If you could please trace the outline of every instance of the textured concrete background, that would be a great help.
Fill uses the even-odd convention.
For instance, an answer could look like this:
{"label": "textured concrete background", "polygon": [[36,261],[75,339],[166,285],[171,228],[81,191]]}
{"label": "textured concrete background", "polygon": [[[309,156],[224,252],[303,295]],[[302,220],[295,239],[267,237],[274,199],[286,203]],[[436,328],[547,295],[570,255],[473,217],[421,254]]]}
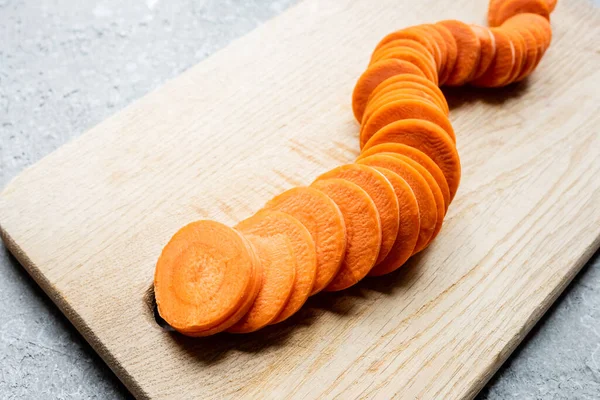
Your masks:
{"label": "textured concrete background", "polygon": [[[70,0],[0,0],[0,188],[26,167],[159,85],[293,4],[297,0],[162,0],[104,0],[92,1]],[[0,245],[0,399],[89,398],[125,398],[130,396],[118,380],[14,259]],[[600,256],[596,255],[482,393],[480,399],[598,399],[600,395]]]}

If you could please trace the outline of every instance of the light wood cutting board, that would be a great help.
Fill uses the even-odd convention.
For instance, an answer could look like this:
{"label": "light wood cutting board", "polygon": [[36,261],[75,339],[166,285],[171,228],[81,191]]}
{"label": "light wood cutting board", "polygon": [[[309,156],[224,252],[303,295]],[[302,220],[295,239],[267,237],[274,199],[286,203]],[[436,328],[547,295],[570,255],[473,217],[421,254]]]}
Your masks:
{"label": "light wood cutting board", "polygon": [[600,11],[583,0],[561,1],[553,16],[554,42],[540,67],[525,85],[494,91],[463,90],[448,92],[464,172],[461,186],[437,241],[398,273],[366,281],[342,293],[317,295],[290,322],[246,336],[223,335],[195,341],[164,331],[155,323],[149,303],[154,264],[162,247],[179,227],[193,220],[209,218],[232,224],[252,214],[270,197],[294,185],[307,184],[322,171],[353,160],[358,153],[358,127],[351,114],[350,91],[379,38],[396,28],[453,17],[472,22],[484,22],[487,1],[306,0],[178,77],[29,168],[8,185],[0,197],[0,223],[5,244],[135,395],[141,398],[419,398],[446,399],[474,397],[600,244],[600,71]]}

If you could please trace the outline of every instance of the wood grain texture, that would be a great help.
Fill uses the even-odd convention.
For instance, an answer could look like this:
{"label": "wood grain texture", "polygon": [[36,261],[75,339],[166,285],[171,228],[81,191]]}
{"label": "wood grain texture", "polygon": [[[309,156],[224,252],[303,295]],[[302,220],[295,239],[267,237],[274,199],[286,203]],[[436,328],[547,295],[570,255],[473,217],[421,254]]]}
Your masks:
{"label": "wood grain texture", "polygon": [[259,209],[272,196],[296,184],[306,184],[325,170],[354,159],[358,153],[358,127],[352,116],[350,101],[352,88],[380,37],[398,27],[449,18],[483,23],[487,2],[428,0],[422,2],[306,0],[178,77],[29,168],[8,185],[0,197],[0,222],[4,241],[16,257],[138,398],[194,397],[199,398],[473,398],[600,244],[600,102],[599,98],[600,58],[596,43],[600,33],[600,12],[584,0],[561,1],[552,17],[555,40],[539,68],[525,84],[502,90],[487,91],[464,89],[448,93],[463,166],[462,183],[439,237],[429,249],[390,277],[369,279],[348,291],[314,296],[298,315],[280,326],[243,336],[223,335],[194,341],[163,331],[154,321],[147,302],[155,263],[162,247],[180,226],[195,219],[212,218],[231,225]]}

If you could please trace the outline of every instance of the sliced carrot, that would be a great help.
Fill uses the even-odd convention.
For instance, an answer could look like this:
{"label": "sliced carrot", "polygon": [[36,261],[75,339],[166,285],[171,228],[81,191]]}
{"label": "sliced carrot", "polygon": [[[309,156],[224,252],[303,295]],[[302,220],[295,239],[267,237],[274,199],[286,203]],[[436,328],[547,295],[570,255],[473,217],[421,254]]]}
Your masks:
{"label": "sliced carrot", "polygon": [[537,58],[535,64],[530,73],[536,68],[550,44],[552,37],[552,30],[549,21],[538,15],[534,14],[518,14],[507,20],[501,27],[507,29],[527,30],[535,36],[536,40]]}
{"label": "sliced carrot", "polygon": [[437,24],[433,24],[432,27],[440,33],[444,40],[446,49],[446,56],[444,61],[443,59],[442,67],[439,73],[439,85],[445,84],[450,74],[454,68],[457,58],[458,53],[458,49],[456,41],[454,37],[449,29],[442,25]]}
{"label": "sliced carrot", "polygon": [[395,143],[383,143],[369,148],[361,153],[357,159],[359,160],[374,154],[387,153],[391,153],[403,155],[417,162],[428,171],[435,180],[443,196],[444,204],[445,205],[444,212],[446,212],[450,203],[450,191],[444,174],[440,168],[431,158],[421,151],[411,146],[405,144]]}
{"label": "sliced carrot", "polygon": [[424,56],[433,63],[435,63],[433,56],[427,49],[427,48],[420,43],[416,41],[409,39],[398,39],[387,43],[379,48],[373,53],[371,58],[370,63],[371,64],[379,60],[381,53],[393,48],[402,47],[407,47],[413,49],[417,51]]}
{"label": "sliced carrot", "polygon": [[490,66],[494,58],[496,50],[495,38],[491,31],[486,27],[478,25],[470,25],[476,34],[480,42],[481,48],[481,53],[478,65],[473,75],[470,79],[473,80],[482,76]]}
{"label": "sliced carrot", "polygon": [[498,14],[499,10],[499,8],[505,0],[490,0],[488,6],[488,15],[487,13],[488,25],[491,27],[496,27],[500,25],[497,21]]}
{"label": "sliced carrot", "polygon": [[472,85],[482,87],[499,87],[505,85],[510,77],[516,59],[515,50],[513,43],[505,29],[495,28],[491,28],[490,30],[494,36],[496,45],[496,52],[493,60],[490,66],[484,74],[471,82]]}
{"label": "sliced carrot", "polygon": [[390,183],[382,174],[370,167],[358,164],[348,164],[333,169],[319,176],[316,181],[332,179],[344,179],[356,184],[366,192],[374,202],[379,215],[380,220],[382,237],[380,250],[376,263],[382,261],[390,251],[396,239],[399,222],[399,207],[396,195]]}
{"label": "sliced carrot", "polygon": [[255,299],[262,282],[262,267],[251,245],[241,234],[222,224],[212,221],[202,220],[186,225],[175,234],[164,248],[157,262],[154,280],[154,288],[159,315],[172,327],[181,333],[191,336],[203,336],[223,331],[238,321],[249,308]]}
{"label": "sliced carrot", "polygon": [[438,185],[433,177],[426,168],[416,161],[404,155],[396,153],[382,153],[382,155],[390,155],[406,163],[418,171],[428,184],[434,197],[437,211],[437,217],[435,227],[432,235],[425,246],[426,247],[435,239],[441,230],[446,210],[443,195]]}
{"label": "sliced carrot", "polygon": [[296,263],[296,272],[294,284],[290,298],[279,315],[270,323],[273,324],[283,321],[300,309],[312,291],[316,275],[316,254],[314,242],[307,228],[295,218],[284,212],[268,210],[263,209],[247,219],[240,222],[235,228],[247,235],[253,235],[268,238],[272,236],[282,235],[286,236],[292,248]]}
{"label": "sliced carrot", "polygon": [[393,32],[385,36],[378,44],[375,49],[375,51],[392,41],[400,39],[406,39],[413,40],[422,44],[433,57],[437,66],[436,51],[433,43],[431,38],[423,34],[423,33],[418,27],[414,27],[405,28],[401,30]]}
{"label": "sliced carrot", "polygon": [[478,37],[469,25],[457,20],[445,20],[437,23],[447,28],[452,34],[457,44],[458,53],[454,67],[444,85],[453,86],[459,86],[464,84],[470,79],[478,65],[481,51],[481,46]]}
{"label": "sliced carrot", "polygon": [[268,325],[280,314],[290,297],[295,281],[296,262],[293,250],[286,235],[274,235],[267,238],[248,234],[247,239],[252,243],[260,260],[263,270],[263,281],[257,296],[247,313],[226,331],[234,333],[244,333],[253,332]]}
{"label": "sliced carrot", "polygon": [[511,71],[510,77],[508,79],[506,84],[513,83],[520,74],[526,60],[526,44],[522,36],[515,30],[509,29],[505,31],[510,38],[512,42],[515,49],[515,62]]}
{"label": "sliced carrot", "polygon": [[447,102],[445,100],[440,100],[441,94],[431,89],[427,86],[414,82],[400,82],[389,86],[372,97],[369,101],[363,117],[363,121],[366,120],[365,115],[372,104],[375,104],[380,98],[387,97],[391,94],[397,94],[401,93],[406,94],[412,94],[417,95],[435,104],[444,114],[449,115],[449,108]]}
{"label": "sliced carrot", "polygon": [[423,87],[427,88],[430,94],[436,97],[436,103],[439,104],[446,115],[449,113],[449,108],[444,95],[437,85],[433,84],[432,82],[425,78],[410,74],[404,74],[400,75],[397,75],[387,79],[375,88],[368,100],[369,103],[379,96],[390,91],[406,87],[418,88],[419,89]]}
{"label": "sliced carrot", "polygon": [[459,185],[461,174],[461,166],[459,156],[454,144],[442,128],[435,124],[428,121],[415,119],[405,119],[388,125],[380,130],[367,142],[362,151],[365,153],[376,146],[387,143],[398,143],[407,145],[415,148],[421,151],[432,159],[440,168],[443,173],[448,185],[450,193],[450,201],[454,198]]}
{"label": "sliced carrot", "polygon": [[557,2],[557,0],[545,0],[548,7],[550,13],[553,12],[556,6]]}
{"label": "sliced carrot", "polygon": [[369,66],[365,72],[361,76],[358,80],[353,91],[352,100],[352,105],[355,118],[360,122],[369,97],[374,89],[382,82],[388,78],[395,75],[406,74],[412,74],[426,78],[421,70],[413,64],[409,62],[393,59],[388,59],[377,62]]}
{"label": "sliced carrot", "polygon": [[424,93],[414,89],[398,89],[382,95],[370,102],[368,104],[363,116],[363,122],[365,122],[369,119],[373,112],[380,108],[382,106],[389,103],[400,100],[416,100],[423,101],[437,108],[442,111],[438,104]]}
{"label": "sliced carrot", "polygon": [[432,54],[435,61],[434,66],[435,64],[435,68],[436,74],[441,67],[442,63],[442,57],[443,57],[441,48],[437,42],[437,37],[432,36],[436,33],[431,32],[427,24],[417,25],[412,27],[415,31],[420,31],[423,37],[425,38],[431,43],[433,52]]}
{"label": "sliced carrot", "polygon": [[435,26],[434,24],[423,24],[418,26],[429,35],[436,48],[439,52],[439,61],[436,65],[437,67],[436,71],[438,74],[442,70],[447,58],[447,46],[445,38]]}
{"label": "sliced carrot", "polygon": [[437,124],[448,133],[449,137],[455,142],[456,138],[451,124],[447,116],[436,107],[423,101],[415,100],[399,100],[384,105],[373,112],[367,121],[362,124],[360,134],[360,147],[362,148],[371,137],[379,130],[385,126],[393,122],[404,119],[423,119]]}
{"label": "sliced carrot", "polygon": [[508,19],[516,15],[526,13],[530,13],[539,15],[547,20],[550,20],[550,11],[546,0],[502,0],[502,2],[498,5],[497,10],[493,18],[493,24],[489,24],[492,26],[500,26]]}
{"label": "sliced carrot", "polygon": [[350,287],[366,276],[375,264],[378,257],[382,239],[380,219],[375,203],[367,193],[357,185],[344,179],[331,179],[327,180],[318,180],[311,185],[329,196],[338,206],[344,217],[347,235],[347,243],[345,256],[339,271],[330,284],[326,287],[325,291],[338,291]]}
{"label": "sliced carrot", "polygon": [[407,47],[394,47],[380,53],[377,60],[374,62],[387,59],[396,59],[410,62],[419,68],[428,79],[437,85],[437,73],[435,63],[428,58],[426,56],[415,50]]}
{"label": "sliced carrot", "polygon": [[525,50],[524,59],[521,68],[519,72],[514,80],[518,82],[526,78],[534,69],[536,65],[538,57],[538,45],[536,37],[529,29],[516,29],[515,32],[520,35],[523,39],[525,46],[526,52]]}
{"label": "sliced carrot", "polygon": [[414,251],[419,236],[420,224],[419,207],[415,195],[410,187],[402,177],[394,172],[385,168],[377,167],[373,167],[382,173],[390,182],[394,188],[400,207],[400,215],[398,235],[391,251],[383,261],[374,266],[369,275],[374,276],[378,276],[392,272],[404,264]]}
{"label": "sliced carrot", "polygon": [[284,212],[292,216],[302,223],[309,231],[315,244],[317,263],[317,268],[315,281],[311,295],[318,293],[326,287],[338,272],[345,254],[346,242],[346,230],[342,214],[335,202],[319,190],[309,187],[295,187],[275,197],[266,204],[265,208]]}
{"label": "sliced carrot", "polygon": [[376,167],[386,168],[401,176],[409,185],[413,191],[419,206],[420,223],[419,237],[413,253],[414,255],[425,248],[429,242],[435,230],[437,222],[437,205],[433,194],[429,185],[423,176],[414,168],[406,162],[391,155],[376,154],[357,161],[357,163]]}

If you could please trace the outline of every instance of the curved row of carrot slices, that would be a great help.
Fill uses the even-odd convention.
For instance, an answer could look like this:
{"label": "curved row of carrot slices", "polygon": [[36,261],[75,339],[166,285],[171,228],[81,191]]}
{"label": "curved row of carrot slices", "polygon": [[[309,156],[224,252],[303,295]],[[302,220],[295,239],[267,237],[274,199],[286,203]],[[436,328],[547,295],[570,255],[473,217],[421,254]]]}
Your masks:
{"label": "curved row of carrot slices", "polygon": [[223,331],[238,333],[251,332],[285,320],[298,311],[309,297],[321,291],[338,291],[352,286],[368,275],[379,276],[395,271],[413,255],[427,248],[440,231],[447,210],[458,189],[462,166],[455,145],[456,137],[448,117],[449,107],[439,85],[457,86],[467,84],[485,87],[498,87],[522,80],[535,69],[550,43],[552,33],[548,19],[554,0],[491,0],[488,17],[491,28],[450,20],[403,29],[385,36],[376,47],[368,67],[356,83],[352,100],[354,114],[360,125],[360,155],[355,163],[338,167],[319,176],[310,186],[293,188],[271,199],[259,212],[232,228],[213,221],[203,220],[192,223],[179,230],[164,248],[157,263],[154,282],[157,305],[161,317],[178,332],[191,336],[207,336]]}

